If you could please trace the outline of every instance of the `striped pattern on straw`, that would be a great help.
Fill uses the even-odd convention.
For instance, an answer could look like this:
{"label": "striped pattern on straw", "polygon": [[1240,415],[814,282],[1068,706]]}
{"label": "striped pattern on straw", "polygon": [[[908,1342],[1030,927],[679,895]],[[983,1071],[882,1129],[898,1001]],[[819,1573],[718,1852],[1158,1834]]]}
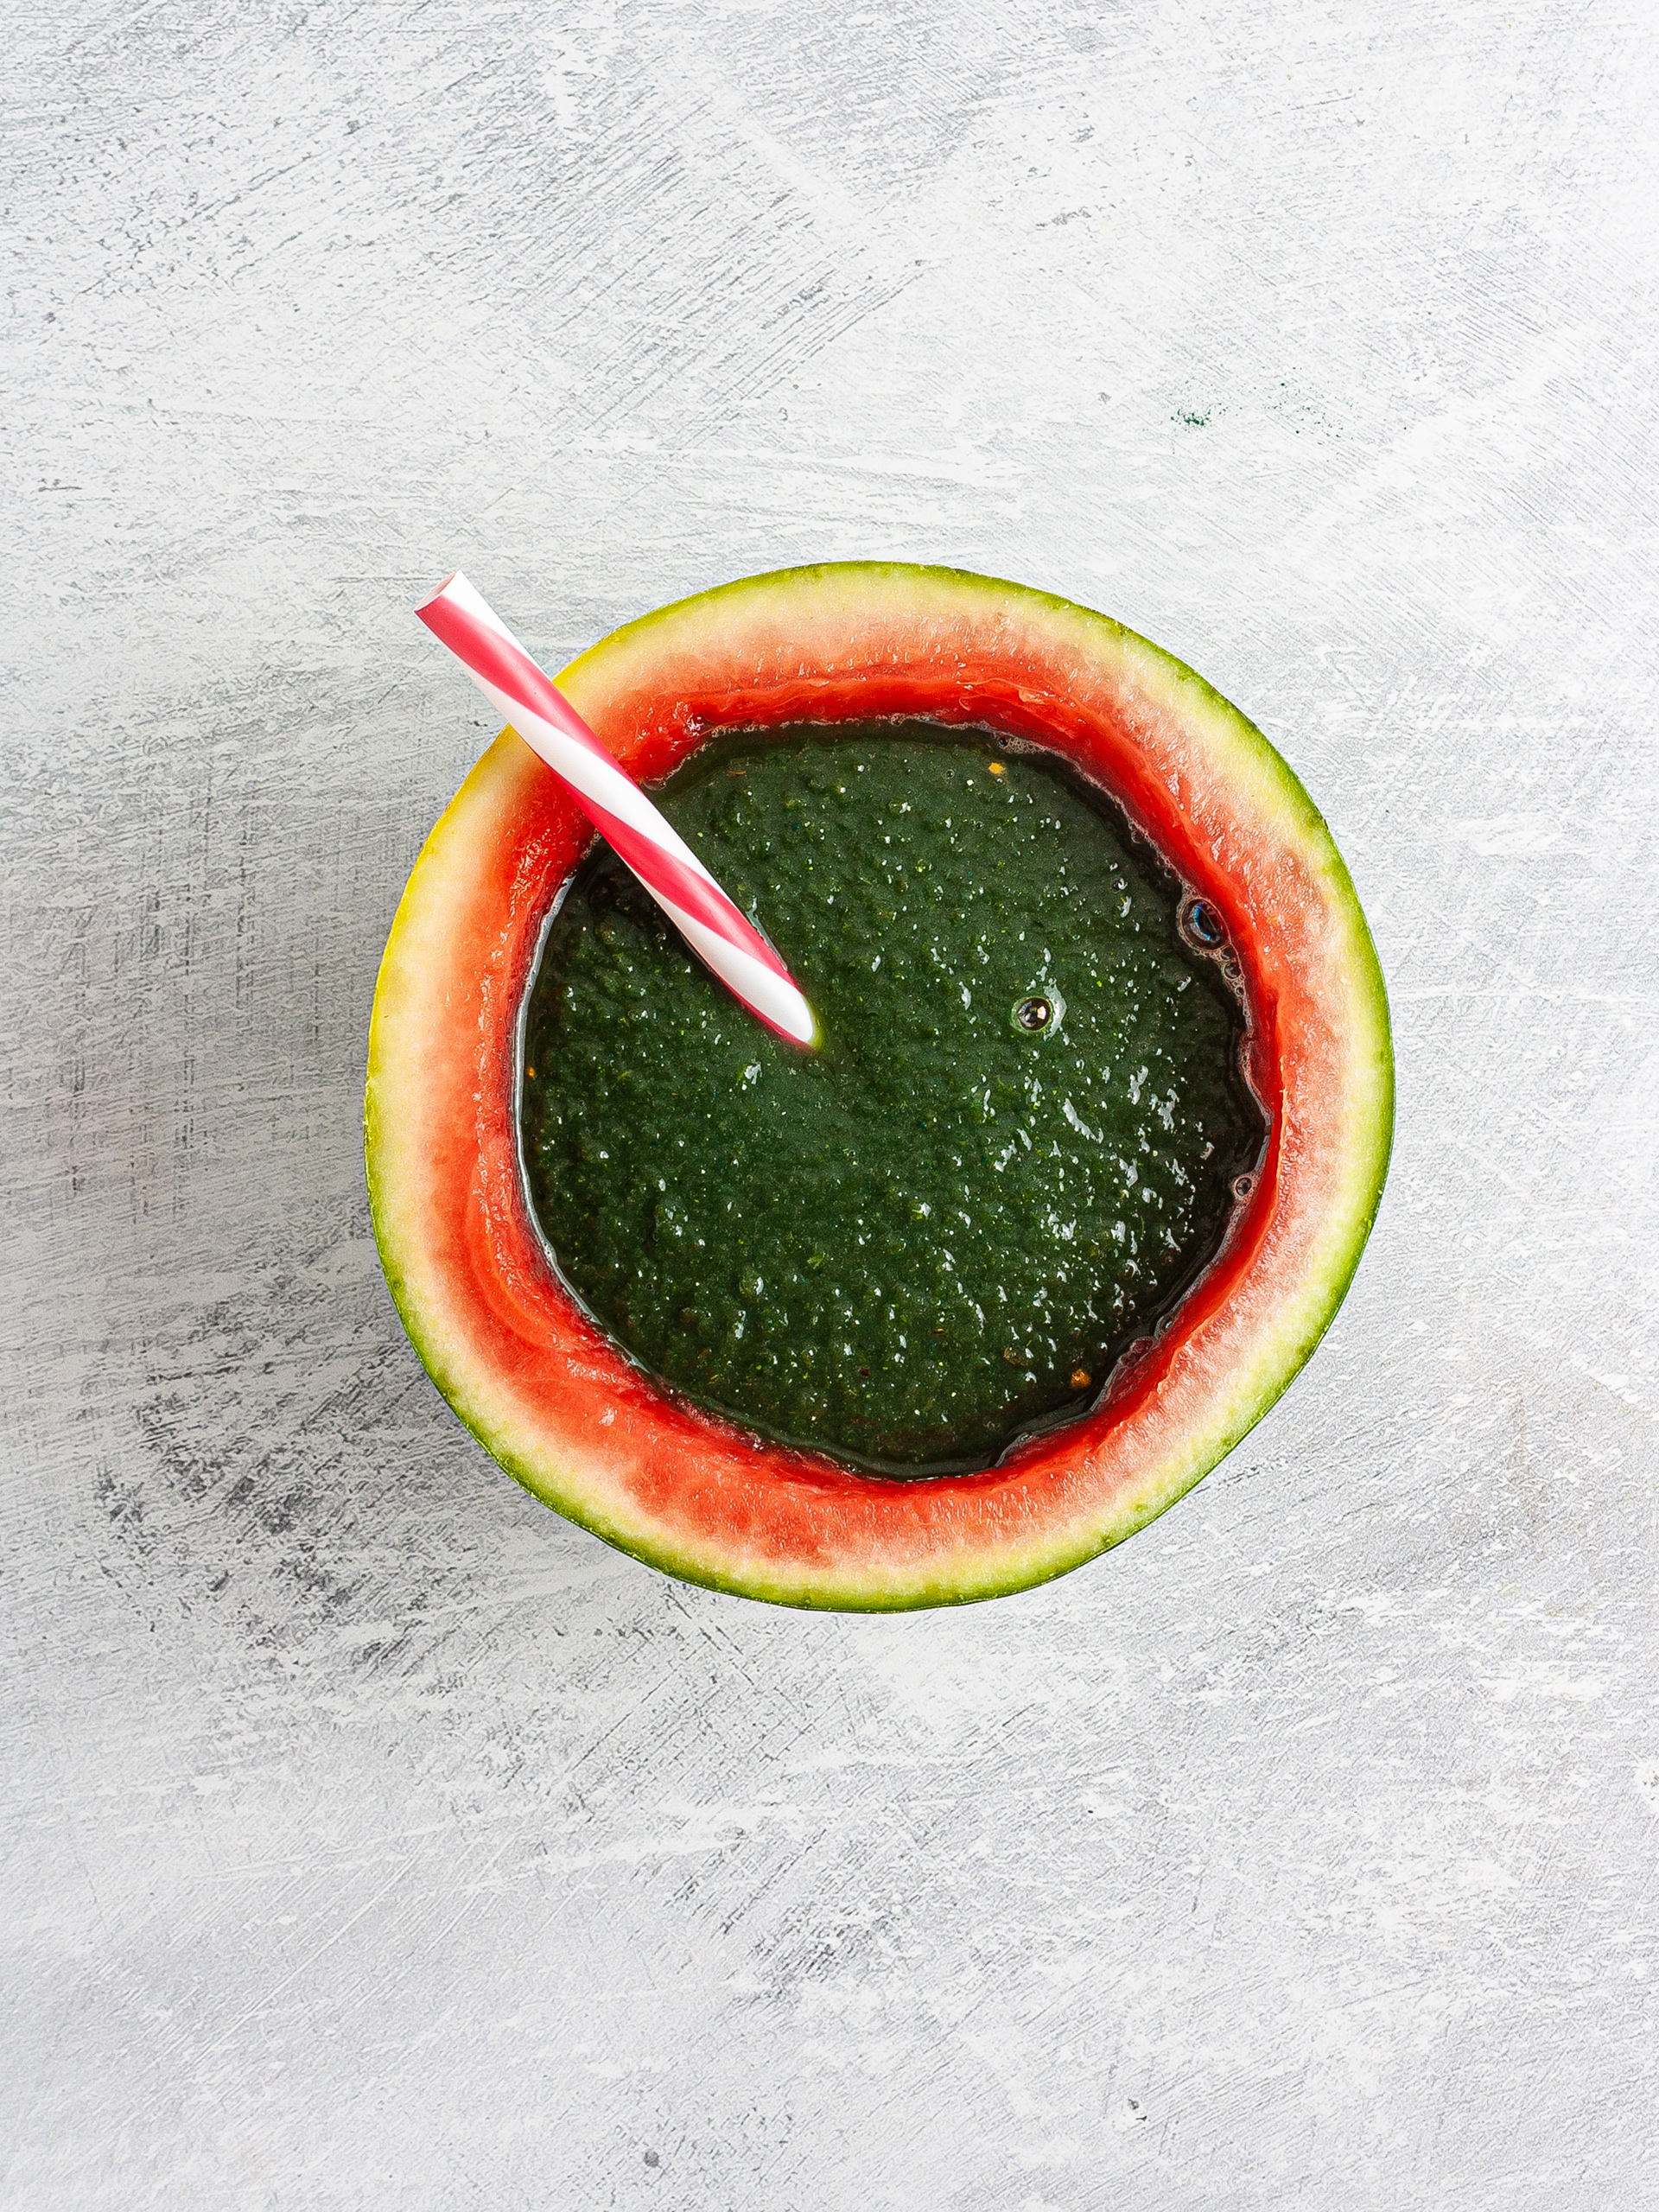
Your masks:
{"label": "striped pattern on straw", "polygon": [[644,792],[608,752],[463,575],[457,571],[417,613],[420,620],[459,659],[506,721],[543,760],[716,976],[765,1024],[794,1043],[815,1045],[819,1035],[812,1011],[771,945],[747,919]]}

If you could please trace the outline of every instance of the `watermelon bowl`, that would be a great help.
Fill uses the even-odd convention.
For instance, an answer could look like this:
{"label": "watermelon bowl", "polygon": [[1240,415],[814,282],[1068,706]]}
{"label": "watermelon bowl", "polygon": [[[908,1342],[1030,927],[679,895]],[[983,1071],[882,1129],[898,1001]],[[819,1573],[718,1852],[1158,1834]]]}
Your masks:
{"label": "watermelon bowl", "polygon": [[655,783],[726,730],[896,717],[979,727],[1057,754],[1111,799],[1188,891],[1224,918],[1246,1014],[1243,1070],[1267,1128],[1262,1154],[1217,1255],[1151,1339],[1121,1361],[1086,1415],[1020,1440],[990,1467],[918,1481],[880,1480],[823,1453],[775,1443],[677,1395],[630,1359],[577,1303],[542,1237],[527,1197],[518,1131],[520,1020],[547,918],[591,841],[588,825],[511,728],[489,747],[432,832],[409,880],[386,945],[372,1017],[365,1104],[366,1167],[375,1230],[388,1286],[413,1344],[444,1399],[499,1464],[537,1497],[626,1554],[690,1582],[791,1607],[882,1611],[972,1602],[1031,1586],[1075,1568],[1147,1524],[1216,1465],[1281,1395],[1318,1344],[1351,1281],[1381,1198],[1392,1135],[1393,1073],[1386,990],[1350,874],[1313,800],[1265,737],[1187,667],[1113,620],[1046,593],[959,571],[896,563],[836,563],[755,576],[674,604],[612,633],[559,674],[559,688],[637,779]]}

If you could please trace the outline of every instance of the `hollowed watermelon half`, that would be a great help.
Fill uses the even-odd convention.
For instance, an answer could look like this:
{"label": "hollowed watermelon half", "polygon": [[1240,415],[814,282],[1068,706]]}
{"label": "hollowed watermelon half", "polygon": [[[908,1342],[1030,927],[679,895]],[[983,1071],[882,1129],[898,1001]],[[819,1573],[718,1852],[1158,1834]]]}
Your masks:
{"label": "hollowed watermelon half", "polygon": [[980,724],[1063,753],[1112,795],[1192,892],[1220,910],[1245,972],[1248,1075],[1270,1127],[1261,1171],[1216,1260],[1154,1341],[1124,1363],[1093,1413],[1019,1446],[988,1471],[911,1482],[875,1480],[822,1457],[774,1446],[671,1395],[602,1334],[565,1289],[529,1214],[517,1147],[518,1021],[547,912],[590,839],[586,823],[532,752],[509,729],[486,753],[424,845],[392,925],[374,1001],[366,1094],[367,1179],[385,1274],[412,1341],[441,1392],[486,1449],[535,1496],[632,1556],[691,1581],[794,1607],[892,1610],[979,1600],[1057,1577],[1140,1529],[1211,1470],[1278,1399],[1325,1331],[1353,1274],[1380,1198],[1391,1140],[1393,1078],[1386,993],[1349,873],[1309,795],[1263,735],[1191,670],[1116,622],[1050,594],[962,572],[893,563],[844,563],[764,575],[683,601],[619,630],[573,662],[556,680],[604,742],[642,780],[660,777],[722,728],[897,715]]}

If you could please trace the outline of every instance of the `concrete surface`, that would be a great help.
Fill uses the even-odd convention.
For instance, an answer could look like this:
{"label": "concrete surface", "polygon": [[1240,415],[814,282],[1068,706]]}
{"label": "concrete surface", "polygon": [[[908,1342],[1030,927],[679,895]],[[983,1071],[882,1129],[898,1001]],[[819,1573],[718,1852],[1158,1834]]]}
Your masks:
{"label": "concrete surface", "polygon": [[[3,1881],[0,2202],[45,2208],[489,2207],[1093,2212],[1294,2206],[1618,2212],[1654,2201],[1655,1528],[1656,648],[1655,41],[1626,5],[1071,1],[1004,7],[422,0],[24,0],[5,67],[4,935]],[[1205,1486],[1135,1543],[1052,1588],[957,1615],[800,1618],[675,1586],[533,1505],[467,1439],[422,1376],[380,1284],[361,1184],[359,1089],[376,962],[407,866],[487,732],[409,607],[459,562],[550,662],[669,596],[766,565],[860,553],[935,558],[1014,575],[1108,608],[1190,659],[1265,725],[1325,806],[1367,899],[1395,998],[1402,1108],[1384,1216],[1340,1323],[1290,1397]]]}

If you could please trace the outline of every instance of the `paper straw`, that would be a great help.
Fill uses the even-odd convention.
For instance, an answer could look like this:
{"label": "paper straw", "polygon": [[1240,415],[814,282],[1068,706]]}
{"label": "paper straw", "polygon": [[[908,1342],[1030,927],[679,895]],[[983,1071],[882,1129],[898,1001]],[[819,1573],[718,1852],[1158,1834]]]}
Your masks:
{"label": "paper straw", "polygon": [[467,582],[458,571],[417,612],[419,619],[459,659],[504,718],[538,754],[712,971],[763,1023],[795,1043],[815,1045],[818,1033],[814,1014],[776,953],[718,886],[707,869]]}

